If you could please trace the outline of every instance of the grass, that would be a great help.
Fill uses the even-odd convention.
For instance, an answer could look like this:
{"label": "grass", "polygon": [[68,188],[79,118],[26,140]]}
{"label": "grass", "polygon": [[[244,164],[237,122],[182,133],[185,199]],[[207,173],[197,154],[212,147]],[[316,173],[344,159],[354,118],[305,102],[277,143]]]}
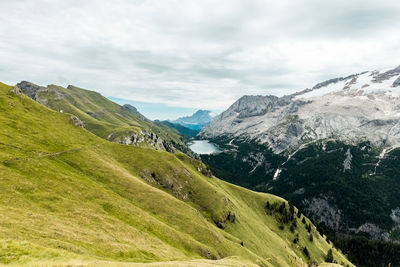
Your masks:
{"label": "grass", "polygon": [[[172,152],[181,151],[187,153],[189,152],[178,132],[174,129],[166,126],[160,127],[151,121],[144,118],[141,114],[129,110],[109,100],[96,92],[72,86],[65,88],[55,85],[48,85],[47,87],[39,91],[37,95],[41,102],[46,104],[46,106],[58,112],[62,111],[76,116],[83,121],[88,130],[98,136],[116,142],[120,142],[134,132],[142,136],[141,131],[147,132],[151,132],[162,138],[165,142],[169,143],[168,148]],[[140,146],[152,147],[144,142],[140,142]]]}
{"label": "grass", "polygon": [[[285,200],[272,195],[253,192],[201,174],[206,165],[181,153],[175,154],[139,147],[127,146],[109,142],[73,124],[69,114],[56,112],[41,105],[24,96],[10,93],[11,87],[0,83],[0,264],[42,266],[76,265],[95,266],[123,266],[148,263],[152,266],[257,266],[294,266],[310,261],[323,262],[330,245],[315,232],[314,242],[310,242],[303,224],[298,219],[296,232],[300,238],[299,245],[292,243],[295,233],[290,232],[288,227],[281,231],[275,217],[265,213],[265,202],[281,202]],[[227,222],[225,229],[218,228],[215,223],[224,220],[230,212],[236,215],[235,222]],[[351,265],[339,252],[334,249],[335,260]],[[311,256],[307,258],[302,251],[302,246],[307,246]]]}

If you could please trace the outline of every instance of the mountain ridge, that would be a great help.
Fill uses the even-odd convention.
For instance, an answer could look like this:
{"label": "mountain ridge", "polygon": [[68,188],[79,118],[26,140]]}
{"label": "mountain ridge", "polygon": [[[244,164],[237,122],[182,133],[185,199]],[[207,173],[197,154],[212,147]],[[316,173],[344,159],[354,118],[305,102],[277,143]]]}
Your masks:
{"label": "mountain ridge", "polygon": [[128,145],[143,146],[174,152],[180,151],[192,156],[194,155],[185,144],[180,135],[171,128],[158,126],[144,116],[134,107],[128,104],[121,106],[107,99],[97,92],[70,85],[65,88],[55,85],[41,86],[25,81],[23,81],[15,85],[25,94],[34,100],[58,112],[67,112],[73,114],[84,127],[96,135],[110,141]]}
{"label": "mountain ridge", "polygon": [[277,153],[287,150],[295,150],[304,144],[313,140],[328,139],[332,137],[351,143],[369,140],[377,145],[381,144],[391,147],[398,147],[400,143],[400,126],[397,122],[399,118],[400,110],[396,103],[400,96],[400,91],[396,81],[400,79],[400,66],[394,69],[383,72],[364,72],[346,77],[333,79],[317,84],[311,89],[281,97],[271,96],[243,96],[224,112],[215,118],[213,122],[202,130],[199,135],[204,138],[213,138],[225,135],[233,137],[246,136],[260,143],[267,144]]}

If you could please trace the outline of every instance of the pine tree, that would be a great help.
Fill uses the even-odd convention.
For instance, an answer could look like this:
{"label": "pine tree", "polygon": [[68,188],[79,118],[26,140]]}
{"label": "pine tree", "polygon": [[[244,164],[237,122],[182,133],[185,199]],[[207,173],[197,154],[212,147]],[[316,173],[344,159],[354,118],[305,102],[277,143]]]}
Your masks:
{"label": "pine tree", "polygon": [[304,246],[303,251],[303,252],[306,256],[307,257],[309,258],[310,257],[309,252],[306,246],[305,248]]}
{"label": "pine tree", "polygon": [[326,261],[327,262],[332,263],[334,259],[333,257],[333,253],[332,249],[329,249],[329,250],[325,259]]}
{"label": "pine tree", "polygon": [[293,238],[293,243],[296,244],[297,244],[299,240],[299,236],[297,233],[294,239]]}

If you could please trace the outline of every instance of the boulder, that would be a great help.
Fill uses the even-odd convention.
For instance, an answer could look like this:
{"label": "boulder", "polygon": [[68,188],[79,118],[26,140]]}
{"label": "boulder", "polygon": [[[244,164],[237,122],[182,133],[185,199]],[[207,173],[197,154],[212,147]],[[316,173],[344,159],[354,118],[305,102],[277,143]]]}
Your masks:
{"label": "boulder", "polygon": [[219,221],[221,222],[216,222],[217,227],[221,229],[225,229],[225,222],[223,221]]}
{"label": "boulder", "polygon": [[74,125],[85,129],[86,127],[84,123],[77,117],[76,116],[72,116],[70,117],[71,121],[75,124]]}
{"label": "boulder", "polygon": [[235,222],[236,217],[234,213],[233,212],[229,212],[228,217],[227,215],[227,220],[231,222],[231,223]]}
{"label": "boulder", "polygon": [[15,86],[11,91],[11,93],[16,94],[14,95],[18,95],[22,94],[22,91],[19,87]]}

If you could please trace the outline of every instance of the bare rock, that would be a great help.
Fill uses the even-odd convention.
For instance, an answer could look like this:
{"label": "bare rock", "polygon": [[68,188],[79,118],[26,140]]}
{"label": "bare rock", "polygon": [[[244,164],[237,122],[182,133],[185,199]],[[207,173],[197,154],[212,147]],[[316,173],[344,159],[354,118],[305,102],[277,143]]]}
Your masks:
{"label": "bare rock", "polygon": [[85,129],[86,127],[84,123],[77,117],[73,115],[70,117],[71,121],[75,124],[74,125]]}
{"label": "bare rock", "polygon": [[36,101],[37,99],[37,94],[40,90],[44,90],[47,88],[43,87],[42,87],[27,81],[22,81],[15,86],[21,89],[22,93],[23,93],[31,98]]}
{"label": "bare rock", "polygon": [[213,175],[210,169],[207,167],[208,168],[203,168],[201,171],[202,174],[207,177],[212,178],[212,174]]}
{"label": "bare rock", "polygon": [[226,227],[225,222],[226,221],[219,221],[221,222],[216,222],[217,227],[221,229],[225,229],[225,225]]}
{"label": "bare rock", "polygon": [[19,87],[15,86],[11,91],[11,93],[16,94],[14,95],[18,95],[22,94],[22,91]]}
{"label": "bare rock", "polygon": [[303,204],[305,207],[305,212],[310,215],[311,218],[315,219],[319,222],[324,223],[332,229],[336,230],[336,231],[340,229],[342,221],[341,211],[333,204],[334,202],[332,198],[322,195],[318,198],[315,197],[310,200],[308,199],[303,200]]}
{"label": "bare rock", "polygon": [[396,87],[400,86],[400,75],[394,82],[392,86],[395,87]]}
{"label": "bare rock", "polygon": [[236,217],[234,213],[233,212],[229,212],[228,216],[227,217],[227,221],[228,219],[231,223],[235,222]]}

